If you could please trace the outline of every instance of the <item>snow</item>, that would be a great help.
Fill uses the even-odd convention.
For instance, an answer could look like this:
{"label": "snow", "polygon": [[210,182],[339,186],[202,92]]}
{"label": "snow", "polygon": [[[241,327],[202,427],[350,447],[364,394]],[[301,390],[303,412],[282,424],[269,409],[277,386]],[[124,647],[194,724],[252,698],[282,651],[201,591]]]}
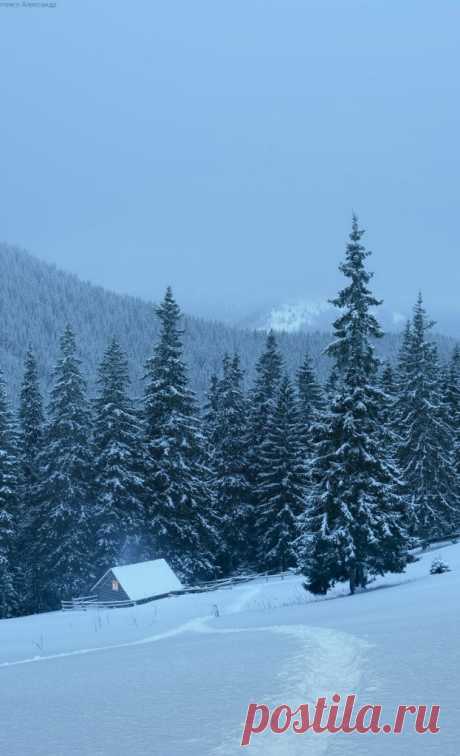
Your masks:
{"label": "snow", "polygon": [[115,567],[111,570],[120,584],[130,599],[136,601],[168,593],[174,591],[182,590],[183,586],[170,567],[164,559],[158,559],[127,565],[119,566]]}
{"label": "snow", "polygon": [[[12,756],[173,756],[236,756],[239,752],[243,719],[249,702],[298,705],[332,693],[357,694],[360,703],[381,703],[390,717],[398,703],[435,704],[442,706],[439,735],[415,736],[410,729],[400,735],[256,735],[248,749],[249,756],[295,756],[308,753],[314,756],[458,756],[460,727],[458,716],[460,645],[457,640],[460,617],[460,545],[447,545],[429,551],[403,575],[390,575],[375,582],[368,590],[349,597],[343,584],[321,600],[306,594],[297,575],[281,580],[260,580],[210,593],[177,596],[126,609],[47,614],[0,621],[0,752]],[[439,576],[428,574],[434,558],[442,558],[452,570]]]}
{"label": "snow", "polygon": [[295,302],[285,303],[272,309],[256,323],[255,327],[259,330],[267,331],[271,330],[288,333],[295,333],[303,330],[307,328],[319,327],[322,323],[330,327],[330,317],[331,305],[326,301],[317,301],[299,300]]}

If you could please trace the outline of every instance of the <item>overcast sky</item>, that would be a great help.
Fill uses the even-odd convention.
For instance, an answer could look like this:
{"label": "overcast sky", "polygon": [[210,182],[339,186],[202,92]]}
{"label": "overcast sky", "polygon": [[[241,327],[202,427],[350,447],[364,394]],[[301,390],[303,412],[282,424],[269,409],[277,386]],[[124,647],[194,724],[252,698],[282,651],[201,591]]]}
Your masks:
{"label": "overcast sky", "polygon": [[156,299],[171,282],[182,305],[189,311],[219,317],[239,317],[271,304],[302,297],[314,300],[332,296],[341,280],[335,270],[342,256],[352,210],[357,210],[374,253],[375,289],[398,312],[411,305],[420,287],[433,314],[442,320],[446,310],[460,315],[460,183],[460,3],[456,0],[57,0],[55,9],[0,7],[0,82],[1,86],[0,237],[107,287]]}

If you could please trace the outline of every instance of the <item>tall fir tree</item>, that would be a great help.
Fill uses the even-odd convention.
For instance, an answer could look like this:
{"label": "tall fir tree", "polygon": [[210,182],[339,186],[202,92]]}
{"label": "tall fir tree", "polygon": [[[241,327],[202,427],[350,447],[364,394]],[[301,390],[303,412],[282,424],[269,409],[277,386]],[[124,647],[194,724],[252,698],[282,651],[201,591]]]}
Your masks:
{"label": "tall fir tree", "polygon": [[40,461],[44,445],[44,434],[45,420],[36,359],[30,347],[25,358],[23,381],[20,392],[19,419],[19,443],[20,499],[20,526],[18,530],[18,547],[21,553],[29,555],[26,560],[21,560],[23,607],[29,611],[36,611],[40,606],[40,597],[41,589],[38,566],[33,558],[36,553],[34,544],[39,516],[38,496],[41,477]]}
{"label": "tall fir tree", "polygon": [[16,436],[14,424],[7,398],[3,374],[0,370],[0,618],[10,617],[16,612],[18,604],[18,596],[16,582],[16,542],[18,522],[18,466]]}
{"label": "tall fir tree", "polygon": [[373,575],[403,571],[409,558],[408,539],[404,526],[404,501],[398,494],[398,474],[382,448],[380,422],[383,395],[377,384],[378,361],[375,356],[372,341],[383,335],[372,309],[381,303],[370,292],[369,285],[372,275],[364,265],[369,253],[361,243],[363,233],[354,215],[345,258],[339,269],[350,282],[331,303],[342,311],[334,323],[335,337],[327,351],[334,360],[340,375],[340,387],[329,411],[324,417],[316,442],[316,453],[312,471],[312,488],[306,511],[301,521],[302,534],[298,541],[300,565],[306,574],[308,589],[315,593],[324,593],[337,581],[349,581],[351,594],[358,587],[365,587]]}
{"label": "tall fir tree", "polygon": [[185,581],[208,579],[214,575],[218,536],[213,497],[210,489],[205,440],[193,393],[189,388],[183,356],[182,333],[180,328],[181,312],[168,287],[164,300],[155,310],[160,322],[160,336],[152,357],[146,364],[146,387],[144,400],[146,504],[146,519],[153,557],[165,557]]}
{"label": "tall fir tree", "polygon": [[411,533],[426,542],[431,538],[451,533],[460,524],[460,511],[458,481],[455,468],[455,434],[446,410],[441,381],[442,377],[436,347],[427,335],[434,324],[427,317],[420,294],[415,307],[410,331],[403,346],[400,363],[397,410],[397,423],[400,430],[399,460],[410,507]]}
{"label": "tall fir tree", "polygon": [[261,462],[258,480],[258,508],[257,533],[258,567],[265,571],[283,571],[296,565],[295,543],[298,536],[298,523],[305,506],[307,479],[307,467],[299,417],[299,409],[294,391],[287,375],[281,383],[273,412],[269,415],[267,433],[260,447]]}
{"label": "tall fir tree", "polygon": [[73,330],[67,325],[60,342],[60,353],[54,370],[44,448],[41,458],[40,510],[36,541],[36,562],[39,566],[39,577],[42,588],[42,608],[56,608],[62,599],[77,595],[89,588],[89,584],[95,576],[94,530],[95,520],[91,434],[92,430],[91,414]]}
{"label": "tall fir tree", "polygon": [[117,564],[138,561],[142,555],[142,546],[140,539],[143,532],[143,479],[141,475],[141,429],[133,403],[128,394],[129,376],[127,359],[116,339],[113,338],[104,355],[98,371],[98,393],[95,403],[94,436],[94,448],[95,494],[97,527],[97,560],[101,570]]}
{"label": "tall fir tree", "polygon": [[217,388],[216,423],[217,433],[214,433],[213,482],[218,513],[221,518],[219,560],[223,574],[231,574],[247,562],[247,543],[250,520],[250,487],[247,476],[248,469],[246,447],[247,408],[242,386],[243,374],[241,370],[239,357],[236,353],[231,359],[227,354],[223,361],[223,374]]}

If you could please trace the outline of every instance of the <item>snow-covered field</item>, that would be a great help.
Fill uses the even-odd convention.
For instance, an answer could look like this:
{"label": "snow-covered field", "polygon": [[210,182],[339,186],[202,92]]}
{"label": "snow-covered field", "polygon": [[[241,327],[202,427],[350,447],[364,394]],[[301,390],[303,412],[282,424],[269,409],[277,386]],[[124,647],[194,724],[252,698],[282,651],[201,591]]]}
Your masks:
{"label": "snow-covered field", "polygon": [[[441,704],[440,734],[416,735],[409,729],[401,735],[273,735],[269,733],[254,737],[246,752],[257,755],[295,756],[302,754],[337,756],[423,756],[427,754],[458,756],[460,749],[459,689],[460,657],[460,545],[450,545],[428,552],[402,576],[390,576],[374,583],[368,591],[348,598],[345,586],[321,601],[307,595],[298,577],[275,581],[252,582],[233,589],[171,598],[129,609],[48,614],[0,622],[0,754],[7,756],[230,756],[239,753],[243,719],[249,703],[290,704],[293,708],[324,695],[357,693],[360,703],[381,703],[391,718],[397,704]],[[428,568],[437,555],[452,567],[448,574],[431,576]]]}

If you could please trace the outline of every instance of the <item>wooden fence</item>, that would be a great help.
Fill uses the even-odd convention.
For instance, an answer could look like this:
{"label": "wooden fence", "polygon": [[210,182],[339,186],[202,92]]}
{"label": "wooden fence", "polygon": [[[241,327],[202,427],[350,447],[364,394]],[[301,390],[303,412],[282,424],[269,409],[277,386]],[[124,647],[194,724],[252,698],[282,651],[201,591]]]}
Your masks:
{"label": "wooden fence", "polygon": [[[243,583],[262,579],[266,581],[277,580],[283,580],[288,577],[294,575],[295,571],[287,571],[279,573],[257,573],[216,580],[203,583],[192,586],[188,586],[180,590],[158,596],[158,599],[162,598],[189,594],[231,589]],[[95,609],[106,609],[130,607],[138,604],[156,600],[155,597],[140,601],[126,600],[115,601],[117,600],[101,601],[94,595],[76,597],[69,600],[62,600],[61,605],[62,611],[83,611]]]}
{"label": "wooden fence", "polygon": [[63,600],[61,603],[61,607],[63,611],[75,611],[95,609],[108,608],[126,607],[135,605],[136,602],[130,600],[108,601],[99,601],[96,596],[82,596],[73,598],[70,600]]}

